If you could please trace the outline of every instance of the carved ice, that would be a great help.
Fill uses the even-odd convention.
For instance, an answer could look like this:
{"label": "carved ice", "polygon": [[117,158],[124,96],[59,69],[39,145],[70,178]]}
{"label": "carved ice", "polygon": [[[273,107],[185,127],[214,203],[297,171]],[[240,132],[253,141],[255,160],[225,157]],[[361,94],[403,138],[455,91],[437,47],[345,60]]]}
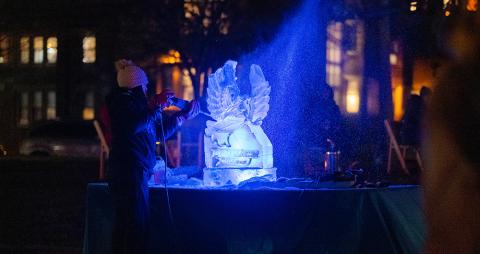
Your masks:
{"label": "carved ice", "polygon": [[218,186],[239,183],[253,177],[264,177],[276,181],[276,170],[273,166],[273,152],[271,143],[261,127],[262,121],[268,113],[271,88],[262,71],[258,65],[251,65],[249,76],[251,87],[251,96],[241,95],[237,82],[236,71],[237,61],[228,60],[224,66],[208,77],[208,108],[214,121],[207,121],[207,126],[204,137],[205,159],[206,167],[204,171],[204,184],[208,186]]}

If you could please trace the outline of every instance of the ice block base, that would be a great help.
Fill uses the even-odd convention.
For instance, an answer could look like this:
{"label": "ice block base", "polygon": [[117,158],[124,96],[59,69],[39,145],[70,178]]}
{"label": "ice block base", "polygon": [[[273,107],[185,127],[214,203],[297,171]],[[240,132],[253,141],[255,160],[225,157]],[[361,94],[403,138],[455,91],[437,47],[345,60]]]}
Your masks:
{"label": "ice block base", "polygon": [[203,168],[203,178],[204,186],[214,186],[237,185],[241,182],[249,179],[255,177],[259,177],[269,181],[276,181],[276,170],[275,166],[274,168],[264,168],[252,169],[246,168],[242,169],[238,168]]}

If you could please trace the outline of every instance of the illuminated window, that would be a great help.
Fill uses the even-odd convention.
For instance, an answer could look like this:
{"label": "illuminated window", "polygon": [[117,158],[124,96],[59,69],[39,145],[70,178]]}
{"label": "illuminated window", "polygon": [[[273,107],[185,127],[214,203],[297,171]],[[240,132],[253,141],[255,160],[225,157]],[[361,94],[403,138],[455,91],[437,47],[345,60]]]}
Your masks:
{"label": "illuminated window", "polygon": [[3,64],[8,63],[9,59],[8,60],[9,50],[9,41],[7,36],[3,35],[0,34],[0,64]]}
{"label": "illuminated window", "polygon": [[394,119],[395,121],[399,121],[402,119],[403,115],[403,86],[396,86],[393,90],[393,101]]}
{"label": "illuminated window", "polygon": [[337,104],[341,106],[342,99],[341,90],[340,90],[342,83],[342,70],[341,66],[342,62],[342,50],[341,46],[342,40],[342,23],[338,22],[330,22],[327,27],[326,55],[326,81],[332,88],[334,92],[334,98]]}
{"label": "illuminated window", "polygon": [[397,65],[398,63],[398,58],[396,54],[395,53],[391,53],[389,57],[390,63],[392,65]]}
{"label": "illuminated window", "polygon": [[478,7],[478,0],[467,0],[467,4],[466,7],[467,11],[469,11],[473,12],[477,11]]}
{"label": "illuminated window", "polygon": [[25,64],[30,62],[30,41],[29,37],[21,37],[20,40],[20,61]]}
{"label": "illuminated window", "polygon": [[86,120],[93,120],[95,116],[94,107],[94,93],[92,92],[87,92],[85,98],[85,105],[83,111],[83,119]]}
{"label": "illuminated window", "polygon": [[445,9],[451,5],[451,0],[443,0],[443,9]]}
{"label": "illuminated window", "polygon": [[49,37],[47,40],[47,62],[50,63],[56,63],[57,61],[57,38],[55,37]]}
{"label": "illuminated window", "polygon": [[[403,63],[402,44],[398,41],[392,41],[392,50],[390,54],[390,72],[392,93],[393,113],[393,118],[396,122],[402,120],[404,107],[403,104],[403,86],[404,88],[403,79],[404,74],[402,61]],[[392,56],[396,56],[393,59]]]}
{"label": "illuminated window", "polygon": [[42,107],[43,107],[43,96],[41,91],[38,91],[34,93],[33,110],[33,117],[35,121],[41,120],[43,117]]}
{"label": "illuminated window", "polygon": [[392,49],[390,55],[391,80],[392,98],[394,118],[395,121],[400,121],[403,116],[403,78],[404,72],[403,74],[402,55],[402,49],[401,45],[399,41],[392,41]]}
{"label": "illuminated window", "polygon": [[[453,0],[455,1],[449,0],[443,0],[443,5],[444,15],[446,16],[450,16],[452,12],[452,10],[457,9],[459,4],[459,0]],[[468,3],[467,1],[467,5],[468,7]]]}
{"label": "illuminated window", "polygon": [[327,40],[326,44],[327,48],[326,55],[326,79],[328,84],[334,87],[340,86],[342,82],[341,75],[341,67],[342,53],[341,49],[342,33],[342,23],[338,22],[333,22],[328,25],[327,30]]}
{"label": "illuminated window", "polygon": [[[350,113],[354,114],[359,112],[360,104],[360,88],[363,81],[363,68],[364,32],[363,21],[356,19],[349,19],[342,22],[332,21],[327,25],[326,56],[326,82],[332,87],[334,94],[334,99],[336,103],[344,113]],[[355,65],[355,69],[350,67]]]}
{"label": "illuminated window", "polygon": [[341,83],[341,69],[339,65],[331,64],[327,64],[327,83],[330,85],[335,86],[339,86]]}
{"label": "illuminated window", "polygon": [[36,36],[38,37],[34,37],[33,43],[34,51],[34,63],[43,63],[44,57],[44,38],[40,36]]}
{"label": "illuminated window", "polygon": [[88,36],[83,38],[83,62],[86,63],[94,63],[96,60],[96,37],[92,36]]}
{"label": "illuminated window", "polygon": [[417,9],[417,1],[412,1],[410,4],[410,10],[411,12],[415,12]]}
{"label": "illuminated window", "polygon": [[347,101],[346,108],[347,113],[358,113],[359,109],[359,94],[357,93],[348,93],[347,91],[347,95],[346,100]]}
{"label": "illuminated window", "polygon": [[358,113],[360,104],[359,89],[359,84],[358,80],[349,80],[348,85],[346,97],[346,112],[349,113]]}
{"label": "illuminated window", "polygon": [[26,92],[25,92],[21,94],[21,105],[20,114],[19,125],[22,126],[27,126],[29,123],[29,94]]}
{"label": "illuminated window", "polygon": [[48,120],[56,119],[56,93],[55,91],[51,91],[49,92],[48,92],[46,116]]}

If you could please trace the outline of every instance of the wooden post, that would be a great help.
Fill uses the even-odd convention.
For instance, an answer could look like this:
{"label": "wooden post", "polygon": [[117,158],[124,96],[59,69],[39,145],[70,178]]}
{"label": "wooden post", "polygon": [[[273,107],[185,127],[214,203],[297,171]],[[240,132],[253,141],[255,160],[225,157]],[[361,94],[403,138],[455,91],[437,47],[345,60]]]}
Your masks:
{"label": "wooden post", "polygon": [[[396,154],[401,166],[402,170],[408,175],[411,173],[407,169],[405,161],[397,141],[392,130],[388,120],[384,120],[384,122],[390,141],[389,149],[389,153],[390,153],[392,148],[393,148]],[[391,164],[390,166],[391,160],[391,154],[389,157],[389,163],[387,172],[390,174],[391,172]]]}
{"label": "wooden post", "polygon": [[101,128],[100,125],[97,120],[94,120],[93,123],[94,126],[98,136],[100,140],[100,156],[99,175],[99,179],[104,179],[105,177],[105,163],[109,156],[109,147],[106,141],[105,137]]}

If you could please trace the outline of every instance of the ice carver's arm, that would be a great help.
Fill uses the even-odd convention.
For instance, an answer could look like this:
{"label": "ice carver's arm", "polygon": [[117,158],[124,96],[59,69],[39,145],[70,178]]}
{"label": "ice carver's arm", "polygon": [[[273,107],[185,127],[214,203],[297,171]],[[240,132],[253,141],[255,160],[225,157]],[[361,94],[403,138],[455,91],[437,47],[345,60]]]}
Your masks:
{"label": "ice carver's arm", "polygon": [[200,105],[198,101],[196,100],[192,100],[187,106],[186,110],[178,112],[172,116],[168,116],[164,114],[163,123],[163,127],[165,134],[165,139],[167,139],[172,136],[179,127],[186,121],[192,119],[199,114],[200,109]]}

